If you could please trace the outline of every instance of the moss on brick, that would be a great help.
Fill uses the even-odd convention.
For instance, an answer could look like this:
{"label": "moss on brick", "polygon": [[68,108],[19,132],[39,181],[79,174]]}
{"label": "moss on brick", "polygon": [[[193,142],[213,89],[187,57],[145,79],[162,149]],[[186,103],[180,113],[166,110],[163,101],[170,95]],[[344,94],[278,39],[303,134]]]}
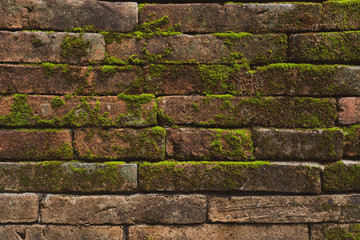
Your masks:
{"label": "moss on brick", "polygon": [[351,225],[347,227],[343,226],[339,225],[341,226],[330,227],[322,230],[323,235],[323,239],[327,240],[331,240],[346,239],[353,240],[360,239],[360,224],[349,224]]}
{"label": "moss on brick", "polygon": [[87,55],[90,47],[90,41],[88,40],[86,41],[82,39],[83,35],[83,34],[78,35],[80,36],[71,36],[68,34],[63,38],[61,46],[62,50],[62,55],[65,59],[70,60],[79,60],[83,57]]}
{"label": "moss on brick", "polygon": [[339,162],[326,166],[323,175],[323,183],[324,191],[329,192],[338,192],[359,191],[360,189],[359,183],[360,179],[360,165],[356,164],[350,165],[346,165],[342,162]]}

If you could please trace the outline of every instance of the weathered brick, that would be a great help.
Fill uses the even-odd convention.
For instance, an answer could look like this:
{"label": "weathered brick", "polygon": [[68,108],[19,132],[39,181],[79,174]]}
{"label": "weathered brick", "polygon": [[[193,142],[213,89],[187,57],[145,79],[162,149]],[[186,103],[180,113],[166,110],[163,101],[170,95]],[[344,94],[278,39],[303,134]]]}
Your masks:
{"label": "weathered brick", "polygon": [[348,97],[344,98],[340,98],[338,101],[338,106],[339,110],[338,115],[338,120],[340,124],[356,124],[360,123],[360,98],[356,97]]}
{"label": "weathered brick", "polygon": [[142,95],[134,96],[120,95],[119,97],[113,96],[78,97],[35,95],[15,95],[13,96],[4,96],[0,98],[0,125],[11,126],[39,126],[43,125],[48,126],[108,126],[147,126],[156,124],[155,95]]}
{"label": "weathered brick", "polygon": [[154,93],[160,95],[179,95],[202,94],[233,94],[239,96],[259,95],[270,96],[282,95],[297,96],[360,96],[360,85],[358,80],[360,75],[360,68],[356,66],[328,65],[298,64],[278,63],[259,67],[249,70],[244,68],[240,68],[236,65],[208,65],[204,64],[192,65],[151,65],[144,68],[145,77],[140,82],[141,84],[126,88],[127,91],[133,93]]}
{"label": "weathered brick", "polygon": [[18,130],[4,129],[0,131],[0,158],[5,159],[19,159],[23,160],[36,159],[36,160],[43,159],[55,160],[68,159],[73,159],[73,152],[71,134],[69,130]]}
{"label": "weathered brick", "polygon": [[302,4],[283,3],[257,4],[220,4],[203,3],[199,4],[169,4],[145,5],[140,12],[140,23],[144,23],[148,20],[158,19],[164,16],[168,16],[169,20],[169,24],[164,26],[165,27],[176,24],[180,24],[180,30],[183,32],[196,32],[201,33],[224,32],[228,31],[257,33],[262,32],[284,32],[307,31],[318,31],[320,24],[321,4],[312,3]]}
{"label": "weathered brick", "polygon": [[7,192],[92,192],[125,192],[136,191],[137,187],[137,166],[134,164],[116,163],[82,163],[42,162],[37,163],[0,163],[0,191]]}
{"label": "weathered brick", "polygon": [[360,181],[360,162],[350,162],[346,161],[344,162],[338,162],[331,165],[326,166],[324,170],[323,177],[323,190],[326,192],[343,192],[360,191],[359,181]]}
{"label": "weathered brick", "polygon": [[38,29],[69,30],[70,28],[87,26],[92,25],[103,30],[112,31],[119,31],[123,32],[130,31],[136,26],[138,15],[138,4],[131,2],[118,3],[96,1],[76,0],[65,1],[37,0],[24,1],[11,0],[0,2],[0,14],[2,17],[0,21],[0,28],[11,29]]}
{"label": "weathered brick", "polygon": [[108,130],[98,129],[83,129],[75,130],[75,149],[81,158],[90,159],[141,159],[163,159],[165,156],[165,142],[166,132],[164,128],[156,126],[158,127],[139,129],[112,129]]}
{"label": "weathered brick", "polygon": [[179,159],[212,159],[219,160],[223,159],[234,160],[245,160],[253,158],[253,145],[250,130],[244,129],[231,130],[217,129],[176,128],[174,128],[167,128],[166,149],[167,155]]}
{"label": "weathered brick", "polygon": [[12,225],[0,226],[0,239],[4,240],[15,239],[35,239],[39,240],[54,239],[100,239],[119,240],[123,240],[123,231],[122,227],[116,226],[65,226],[43,225]]}
{"label": "weathered brick", "polygon": [[359,39],[360,35],[360,31],[352,31],[348,32],[341,32],[319,33],[314,33],[294,34],[289,37],[289,60],[297,62],[321,62],[352,63],[360,61],[360,43]]}
{"label": "weathered brick", "polygon": [[253,130],[253,135],[255,150],[255,156],[257,159],[276,160],[310,160],[322,161],[339,160],[343,154],[344,136],[342,130],[337,128],[333,129],[309,130],[276,129],[268,129],[261,128]]}
{"label": "weathered brick", "polygon": [[360,6],[359,2],[355,1],[327,1],[322,4],[323,13],[322,17],[322,29],[329,30],[360,30],[360,18],[359,14],[360,10]]}
{"label": "weathered brick", "polygon": [[145,225],[141,226],[129,226],[129,240],[146,239],[172,239],[176,240],[185,239],[210,240],[226,239],[229,240],[266,239],[308,239],[308,229],[306,225],[237,225],[207,224],[202,225],[192,226],[149,226]]}
{"label": "weathered brick", "polygon": [[331,195],[309,196],[263,196],[241,197],[214,197],[210,199],[209,206],[209,220],[212,222],[265,223],[300,223],[311,222],[315,223],[320,222],[360,222],[360,195],[354,194],[352,195]]}
{"label": "weathered brick", "polygon": [[161,162],[153,164],[147,163],[139,164],[139,186],[142,191],[183,191],[187,192],[198,191],[244,191],[275,192],[302,193],[321,193],[320,174],[321,168],[310,166],[297,165],[262,162],[236,163],[232,162],[187,162],[183,163],[179,162]]}
{"label": "weathered brick", "polygon": [[[244,34],[237,39],[231,39],[231,34],[221,37],[217,37],[213,35],[188,35],[181,34],[170,36],[159,36],[149,39],[123,38],[121,42],[112,43],[107,45],[107,51],[109,55],[125,61],[134,54],[144,62],[157,62],[161,63],[172,62],[189,62],[212,63],[217,63],[248,62],[254,64],[260,64],[276,62],[282,62],[286,60],[287,42],[287,36],[283,34],[272,34],[258,35]],[[144,43],[146,46],[147,51],[144,51]],[[261,48],[258,47],[261,44]]]}
{"label": "weathered brick", "polygon": [[292,98],[286,97],[268,97],[264,98],[254,97],[250,98],[240,97],[234,97],[230,95],[210,96],[172,96],[159,98],[160,120],[165,124],[192,125],[205,126],[230,127],[239,127],[252,125],[257,126],[288,127],[332,127],[336,118],[336,106],[335,99],[327,98],[322,98],[296,97]]}
{"label": "weathered brick", "polygon": [[86,33],[82,34],[72,33],[61,33],[31,32],[14,32],[0,31],[0,62],[13,62],[30,63],[51,62],[62,63],[66,62],[73,63],[83,61],[96,61],[103,60],[105,56],[105,45],[103,36],[95,33]]}
{"label": "weathered brick", "polygon": [[355,157],[360,156],[360,137],[359,139],[360,133],[360,126],[358,125],[351,125],[353,126],[345,127],[344,128],[345,135],[344,150],[344,156],[349,157]]}
{"label": "weathered brick", "polygon": [[49,223],[80,224],[103,224],[107,223],[114,224],[136,224],[140,223],[179,224],[204,223],[206,219],[206,197],[202,195],[142,195],[120,196],[71,196],[47,195],[43,202],[43,208],[41,209],[42,223]]}
{"label": "weathered brick", "polygon": [[24,65],[14,65],[6,64],[0,65],[0,89],[2,89],[2,93],[43,94],[70,94],[75,93],[79,95],[106,94],[117,94],[125,92],[132,89],[132,84],[142,77],[142,73],[141,68],[134,66],[121,67],[111,66],[90,67],[68,66],[46,63],[38,66]]}
{"label": "weathered brick", "polygon": [[38,199],[38,195],[30,193],[24,194],[0,194],[0,201],[1,205],[0,212],[0,223],[22,223],[33,222],[37,221],[39,204]]}
{"label": "weathered brick", "polygon": [[336,224],[327,223],[323,224],[317,224],[311,225],[311,235],[310,240],[332,239],[359,239],[360,235],[359,231],[360,225],[358,224]]}

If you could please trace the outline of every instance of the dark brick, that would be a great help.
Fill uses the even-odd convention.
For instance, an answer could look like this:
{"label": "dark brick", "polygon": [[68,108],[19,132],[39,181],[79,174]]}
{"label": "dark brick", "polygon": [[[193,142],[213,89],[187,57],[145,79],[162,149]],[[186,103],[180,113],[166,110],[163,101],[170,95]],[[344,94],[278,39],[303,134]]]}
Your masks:
{"label": "dark brick", "polygon": [[325,192],[343,192],[360,191],[359,181],[360,181],[360,162],[338,162],[331,165],[326,166],[323,175],[323,188]]}
{"label": "dark brick", "polygon": [[358,125],[351,125],[353,126],[345,127],[344,128],[345,137],[344,148],[344,156],[349,157],[356,157],[360,156],[360,126]]}

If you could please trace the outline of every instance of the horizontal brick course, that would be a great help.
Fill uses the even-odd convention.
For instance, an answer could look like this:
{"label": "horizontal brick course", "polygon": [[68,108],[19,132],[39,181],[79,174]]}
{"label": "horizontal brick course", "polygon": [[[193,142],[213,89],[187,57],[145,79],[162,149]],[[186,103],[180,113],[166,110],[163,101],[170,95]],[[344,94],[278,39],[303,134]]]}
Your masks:
{"label": "horizontal brick course", "polygon": [[359,210],[360,211],[359,205],[360,195],[333,195],[311,196],[260,196],[238,197],[214,197],[210,199],[209,206],[209,221],[214,222],[261,223],[300,223],[313,222],[313,223],[330,221],[333,222],[360,222]]}
{"label": "horizontal brick course", "polygon": [[343,132],[339,129],[306,130],[276,129],[268,129],[261,128],[253,130],[253,135],[255,150],[255,155],[256,159],[277,160],[291,160],[324,161],[339,160],[343,154],[343,143],[344,139]]}
{"label": "horizontal brick course", "polygon": [[[245,35],[239,39],[232,40],[233,42],[230,46],[225,44],[227,38],[222,38],[211,35],[189,35],[182,34],[171,36],[159,36],[149,39],[124,38],[119,42],[112,43],[107,45],[107,51],[109,55],[120,59],[125,60],[134,55],[146,62],[165,63],[169,61],[176,62],[222,63],[243,62],[248,62],[254,64],[261,64],[286,61],[287,40],[287,36],[283,34],[249,35]],[[146,48],[147,52],[144,52],[144,47]],[[148,59],[155,56],[157,58]],[[262,48],[257,47],[261,44]]]}
{"label": "horizontal brick course", "polygon": [[37,221],[38,217],[38,212],[39,206],[38,195],[30,193],[25,194],[0,194],[0,201],[1,205],[0,212],[0,223],[26,223],[33,222]]}
{"label": "horizontal brick course", "polygon": [[0,21],[0,28],[11,29],[36,29],[68,30],[75,27],[83,27],[92,25],[103,30],[112,31],[130,31],[137,25],[138,6],[136,3],[130,2],[119,3],[79,0],[62,1],[40,0],[22,1],[11,0],[0,2],[0,14],[2,18]]}
{"label": "horizontal brick course", "polygon": [[38,160],[43,159],[50,160],[73,159],[73,152],[71,134],[69,130],[13,130],[9,129],[9,130],[2,129],[0,132],[0,159],[14,159],[25,160],[34,159]]}
{"label": "horizontal brick course", "polygon": [[102,35],[94,33],[86,33],[82,34],[72,33],[57,33],[35,32],[14,32],[0,31],[0,62],[40,63],[42,62],[69,63],[73,63],[87,61],[99,61],[104,59],[105,55],[105,43]]}
{"label": "horizontal brick course", "polygon": [[175,224],[180,224],[203,223],[206,219],[206,198],[202,195],[173,195],[169,196],[163,195],[142,195],[120,196],[71,196],[47,195],[43,202],[43,207],[41,210],[42,217],[41,222],[46,223],[83,224],[123,224],[146,223]]}
{"label": "horizontal brick course", "polygon": [[139,189],[149,192],[154,191],[183,191],[187,192],[198,191],[240,191],[249,192],[253,191],[260,192],[277,192],[300,193],[321,193],[320,174],[321,168],[297,165],[260,162],[237,163],[223,162],[201,162],[197,163],[191,162],[179,163],[173,162],[161,162],[156,164],[146,163],[139,165]]}
{"label": "horizontal brick course", "polygon": [[255,97],[251,98],[235,97],[228,95],[223,96],[175,96],[163,97],[159,99],[159,108],[163,116],[160,115],[160,120],[168,124],[189,125],[225,127],[259,126],[284,127],[331,127],[335,125],[336,111],[335,99],[327,98],[318,99],[312,98],[295,98],[273,97],[263,98]]}
{"label": "horizontal brick course", "polygon": [[132,161],[135,159],[163,159],[165,156],[165,142],[166,132],[164,128],[160,127],[152,127],[154,128],[134,129],[111,129],[107,130],[101,129],[83,129],[75,130],[74,139],[75,143],[74,147],[80,158],[85,159],[131,159]]}
{"label": "horizontal brick course", "polygon": [[104,164],[94,163],[82,163],[42,162],[37,163],[0,163],[0,191],[9,192],[76,192],[125,192],[136,191],[137,187],[137,167],[135,164],[113,163]]}
{"label": "horizontal brick course", "polygon": [[222,239],[233,240],[262,239],[304,239],[308,238],[308,230],[306,225],[256,225],[258,226],[250,225],[237,225],[205,224],[204,225],[190,226],[149,226],[145,225],[139,226],[129,226],[129,240],[144,239],[183,239],[212,240]]}

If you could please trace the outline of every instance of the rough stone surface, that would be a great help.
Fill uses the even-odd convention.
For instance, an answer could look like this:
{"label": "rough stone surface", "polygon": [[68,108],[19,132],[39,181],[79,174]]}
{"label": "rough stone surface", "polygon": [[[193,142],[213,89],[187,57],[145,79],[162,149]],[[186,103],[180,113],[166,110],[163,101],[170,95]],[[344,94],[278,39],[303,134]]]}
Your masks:
{"label": "rough stone surface", "polygon": [[206,221],[206,197],[202,195],[142,195],[120,196],[71,196],[47,195],[43,202],[43,207],[41,211],[42,221],[44,223],[84,224],[132,224],[147,223],[170,224],[183,224],[202,223]]}
{"label": "rough stone surface", "polygon": [[355,1],[325,1],[322,5],[323,14],[321,18],[323,23],[322,29],[331,30],[360,30],[360,15],[359,17],[360,6],[359,2]]}
{"label": "rough stone surface", "polygon": [[[0,110],[0,125],[13,126],[39,126],[43,125],[50,126],[107,126],[147,126],[156,124],[155,101],[155,96],[147,96],[146,101],[140,97],[136,100],[127,102],[115,96],[74,97],[58,96],[35,95],[23,96],[16,95],[0,97],[0,103],[2,106]],[[32,113],[25,117],[24,121],[19,122],[17,118],[11,118],[12,115],[16,115],[25,108]],[[22,105],[20,110],[18,105]]]}
{"label": "rough stone surface", "polygon": [[358,125],[351,125],[353,126],[345,127],[344,128],[345,135],[344,150],[344,156],[353,158],[354,157],[360,156],[360,137],[359,139],[360,133],[360,126]]}
{"label": "rough stone surface", "polygon": [[123,240],[123,229],[118,226],[65,226],[43,225],[8,225],[4,226],[0,226],[0,239],[6,240],[21,239],[37,240],[58,239],[100,239],[119,240]]}
{"label": "rough stone surface", "polygon": [[309,196],[261,196],[239,197],[214,197],[210,199],[209,206],[209,220],[212,222],[263,223],[288,223],[323,222],[327,221],[336,222],[360,222],[360,195],[354,194],[352,195],[331,195]]}
{"label": "rough stone surface", "polygon": [[10,0],[0,2],[0,14],[2,18],[0,21],[0,28],[4,29],[39,29],[68,30],[75,27],[83,27],[91,25],[103,30],[112,31],[121,31],[123,32],[130,31],[136,26],[138,17],[138,4],[131,2],[118,3],[96,1],[76,0],[63,1],[39,0],[20,1],[16,0]]}
{"label": "rough stone surface", "polygon": [[159,108],[163,116],[159,116],[161,121],[168,124],[228,127],[257,126],[286,127],[333,127],[336,116],[336,108],[335,99],[327,98],[318,99],[305,97],[303,98],[271,97],[263,98],[255,97],[251,98],[239,97],[233,97],[229,95],[223,96],[171,96],[159,98]]}
{"label": "rough stone surface", "polygon": [[130,159],[132,160],[141,158],[144,159],[163,159],[165,156],[165,140],[166,132],[164,128],[158,127],[152,127],[154,128],[134,129],[112,129],[108,130],[98,129],[83,129],[75,130],[75,145],[74,147],[80,158],[89,159]]}
{"label": "rough stone surface", "polygon": [[180,159],[205,159],[220,160],[224,159],[233,160],[248,160],[253,158],[253,145],[250,130],[246,129],[229,130],[219,129],[214,130],[210,129],[182,128],[167,128],[166,147],[166,151],[168,156]]}
{"label": "rough stone surface", "polygon": [[360,61],[360,43],[359,39],[360,33],[359,31],[353,31],[349,32],[341,32],[319,33],[314,33],[294,34],[289,37],[289,60],[297,62],[314,62],[345,63],[352,63]]}
{"label": "rough stone surface", "polygon": [[318,224],[314,225],[311,225],[311,235],[310,240],[332,239],[359,239],[360,235],[359,230],[360,225],[358,224]]}
{"label": "rough stone surface", "polygon": [[326,192],[351,192],[360,191],[359,180],[360,182],[360,165],[356,162],[338,162],[331,165],[326,166],[323,175],[322,173],[323,179],[323,190]]}
{"label": "rough stone surface", "polygon": [[191,226],[140,226],[129,226],[129,240],[145,239],[174,240],[186,239],[209,240],[227,239],[228,240],[242,240],[255,239],[259,240],[272,239],[308,239],[308,230],[306,225],[251,225],[239,225],[203,224],[205,225]]}
{"label": "rough stone surface", "polygon": [[[150,19],[160,18],[165,15],[169,17],[170,23],[164,27],[180,23],[181,32],[196,32],[201,33],[224,32],[228,31],[257,33],[262,32],[283,32],[306,31],[315,31],[319,29],[320,25],[321,4],[312,3],[310,4],[294,4],[290,3],[262,4],[218,4],[201,3],[197,4],[169,4],[145,5],[140,12],[140,23],[143,23]],[[155,12],[155,16],[152,15]]]}
{"label": "rough stone surface", "polygon": [[320,193],[321,189],[320,176],[321,168],[308,166],[279,164],[275,163],[270,164],[266,162],[240,163],[220,162],[201,162],[197,163],[193,162],[183,163],[169,162],[152,163],[139,164],[139,188],[144,191],[183,191],[187,192],[198,191],[238,191],[277,192],[300,193]]}
{"label": "rough stone surface", "polygon": [[37,221],[38,215],[38,196],[35,194],[28,193],[24,194],[0,194],[0,201],[1,205],[0,212],[0,223],[24,223],[33,222]]}
{"label": "rough stone surface", "polygon": [[124,67],[112,67],[110,73],[106,72],[104,67],[95,68],[73,66],[69,66],[65,68],[57,65],[48,65],[44,64],[41,66],[17,65],[4,64],[0,66],[0,89],[2,89],[2,93],[12,94],[13,93],[38,94],[69,94],[76,93],[79,95],[104,94],[117,94],[131,90],[132,83],[141,77],[142,73],[140,67],[133,66],[128,69]]}
{"label": "rough stone surface", "polygon": [[[121,43],[112,43],[107,46],[107,51],[109,55],[120,59],[125,60],[132,55],[136,55],[146,61],[146,56],[142,56],[144,43],[147,43],[146,48],[150,55],[161,55],[163,56],[155,62],[165,62],[170,61],[210,63],[229,63],[237,60],[241,62],[249,62],[255,64],[260,64],[276,62],[282,62],[286,60],[287,40],[287,36],[283,34],[270,34],[245,36],[240,39],[234,41],[231,46],[224,44],[226,39],[210,35],[192,35],[178,34],[180,35],[153,37],[155,38],[138,40],[135,38],[126,38],[122,39]],[[232,52],[243,56],[232,56]],[[261,44],[262,48],[257,47]]]}
{"label": "rough stone surface", "polygon": [[356,97],[348,97],[346,98],[340,98],[338,101],[339,112],[338,113],[338,120],[340,124],[356,124],[360,123],[360,98]]}
{"label": "rough stone surface", "polygon": [[92,192],[133,192],[137,190],[137,167],[135,164],[113,163],[104,164],[96,163],[82,163],[40,162],[38,163],[0,163],[0,191],[9,192]]}
{"label": "rough stone surface", "polygon": [[4,129],[0,131],[0,159],[18,159],[23,160],[34,159],[38,160],[43,159],[55,160],[68,159],[72,159],[73,155],[73,150],[71,144],[72,140],[71,135],[69,130],[9,130]]}
{"label": "rough stone surface", "polygon": [[343,154],[344,136],[341,129],[304,130],[280,129],[267,129],[262,128],[253,130],[253,135],[255,150],[255,156],[257,159],[276,160],[295,160],[322,161],[339,160]]}
{"label": "rough stone surface", "polygon": [[[82,34],[72,33],[63,33],[55,32],[57,33],[35,32],[14,32],[0,31],[0,62],[9,62],[32,63],[48,62],[65,63],[65,62],[72,63],[87,61],[99,61],[105,59],[105,43],[102,35],[94,33],[86,33]],[[74,44],[70,45],[71,50],[66,53],[69,54],[64,56],[64,50],[62,46],[63,41],[67,39],[73,40]],[[76,54],[79,50],[81,52]]]}

